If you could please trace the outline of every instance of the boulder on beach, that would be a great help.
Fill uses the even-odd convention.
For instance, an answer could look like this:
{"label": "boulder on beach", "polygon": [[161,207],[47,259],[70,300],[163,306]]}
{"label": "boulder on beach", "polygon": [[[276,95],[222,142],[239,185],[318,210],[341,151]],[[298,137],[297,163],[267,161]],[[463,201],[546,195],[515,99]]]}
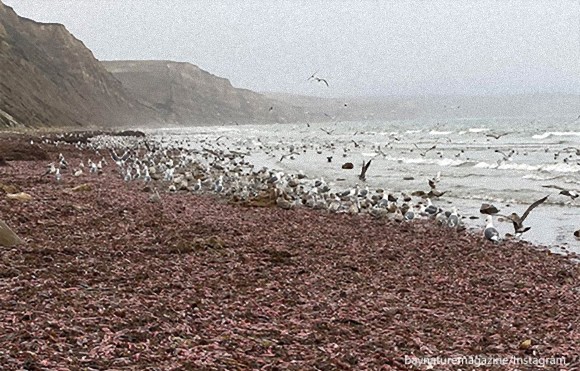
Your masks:
{"label": "boulder on beach", "polygon": [[353,169],[354,167],[353,163],[347,162],[342,165],[342,169]]}
{"label": "boulder on beach", "polygon": [[497,214],[500,210],[495,207],[495,206],[491,204],[484,203],[481,205],[480,212],[480,213],[484,214],[491,215]]}
{"label": "boulder on beach", "polygon": [[23,242],[7,225],[4,221],[0,220],[0,246],[9,247],[13,247]]}

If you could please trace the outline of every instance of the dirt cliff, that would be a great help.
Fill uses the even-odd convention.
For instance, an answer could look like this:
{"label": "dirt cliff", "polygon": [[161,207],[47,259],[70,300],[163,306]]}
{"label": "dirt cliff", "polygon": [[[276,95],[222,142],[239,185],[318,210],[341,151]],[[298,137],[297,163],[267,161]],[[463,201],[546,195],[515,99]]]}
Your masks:
{"label": "dirt cliff", "polygon": [[22,126],[29,127],[81,127],[94,126],[115,127],[121,125],[144,124],[159,122],[160,118],[156,111],[138,102],[102,65],[82,42],[74,37],[63,25],[41,23],[18,16],[13,9],[0,1],[0,127]]}
{"label": "dirt cliff", "polygon": [[166,61],[102,61],[103,65],[120,81],[126,89],[146,104],[154,107],[162,114],[165,119],[185,125],[191,125],[208,123],[225,124],[234,122],[245,123],[276,122],[280,123],[305,120],[303,109],[282,102],[252,91],[233,87],[229,80],[211,74],[190,63]]}

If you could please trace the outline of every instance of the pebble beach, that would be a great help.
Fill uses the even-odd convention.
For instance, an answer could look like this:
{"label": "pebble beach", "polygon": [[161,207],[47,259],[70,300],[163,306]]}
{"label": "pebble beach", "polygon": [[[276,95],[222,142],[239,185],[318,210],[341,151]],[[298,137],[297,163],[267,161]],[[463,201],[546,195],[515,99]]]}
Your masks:
{"label": "pebble beach", "polygon": [[[59,183],[51,176],[42,177],[47,165],[62,153],[71,164],[96,155],[88,150],[42,143],[36,135],[2,135],[0,142],[4,160],[0,170],[0,218],[24,241],[16,246],[0,247],[0,363],[5,370],[112,369],[133,370],[358,369],[408,370],[427,367],[409,364],[408,360],[436,357],[510,357],[563,360],[562,364],[544,366],[548,369],[569,370],[580,367],[580,338],[578,300],[580,293],[580,268],[573,254],[561,255],[523,241],[507,240],[498,245],[485,240],[480,232],[453,230],[427,220],[399,221],[301,208],[286,210],[267,203],[244,203],[211,194],[166,191],[161,179],[146,187],[140,182],[124,182],[114,165],[104,166],[101,173],[66,176]],[[538,369],[529,365],[506,365],[500,369]],[[7,194],[27,193],[30,199],[13,199]],[[451,365],[440,365],[435,369],[458,369]],[[158,188],[160,197],[151,197]]]}

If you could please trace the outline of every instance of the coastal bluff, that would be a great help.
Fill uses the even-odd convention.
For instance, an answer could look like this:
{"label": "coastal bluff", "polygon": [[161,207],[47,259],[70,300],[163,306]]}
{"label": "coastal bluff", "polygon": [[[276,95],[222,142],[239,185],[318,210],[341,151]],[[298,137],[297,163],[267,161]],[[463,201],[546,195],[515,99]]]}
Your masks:
{"label": "coastal bluff", "polygon": [[156,111],[140,103],[125,90],[120,82],[109,73],[82,42],[76,38],[61,24],[41,23],[19,16],[13,9],[0,1],[0,127],[116,127],[122,125],[128,126],[139,123],[155,123],[162,120]]}
{"label": "coastal bluff", "polygon": [[306,117],[302,108],[274,99],[253,91],[234,87],[228,79],[216,76],[190,63],[158,60],[142,61],[102,61],[103,66],[132,94],[145,104],[151,106],[160,113],[165,120],[183,125],[210,124],[248,123],[276,122],[281,123],[303,121]]}

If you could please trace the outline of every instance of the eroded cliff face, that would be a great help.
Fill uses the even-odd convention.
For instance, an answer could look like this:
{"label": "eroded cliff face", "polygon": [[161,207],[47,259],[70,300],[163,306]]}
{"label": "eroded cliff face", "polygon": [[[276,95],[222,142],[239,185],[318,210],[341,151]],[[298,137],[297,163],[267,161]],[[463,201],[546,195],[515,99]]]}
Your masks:
{"label": "eroded cliff face", "polygon": [[245,123],[276,122],[282,123],[305,120],[305,115],[302,109],[264,96],[252,91],[233,87],[227,79],[215,76],[189,63],[165,61],[102,61],[103,65],[120,81],[126,89],[146,104],[154,107],[162,113],[165,119],[184,125],[209,124],[225,124],[234,122]]}
{"label": "eroded cliff face", "polygon": [[0,126],[55,127],[74,127],[97,126],[112,127],[127,125],[159,123],[161,119],[157,112],[137,101],[101,64],[84,44],[67,31],[63,25],[39,23],[19,16],[12,9],[0,1]]}

